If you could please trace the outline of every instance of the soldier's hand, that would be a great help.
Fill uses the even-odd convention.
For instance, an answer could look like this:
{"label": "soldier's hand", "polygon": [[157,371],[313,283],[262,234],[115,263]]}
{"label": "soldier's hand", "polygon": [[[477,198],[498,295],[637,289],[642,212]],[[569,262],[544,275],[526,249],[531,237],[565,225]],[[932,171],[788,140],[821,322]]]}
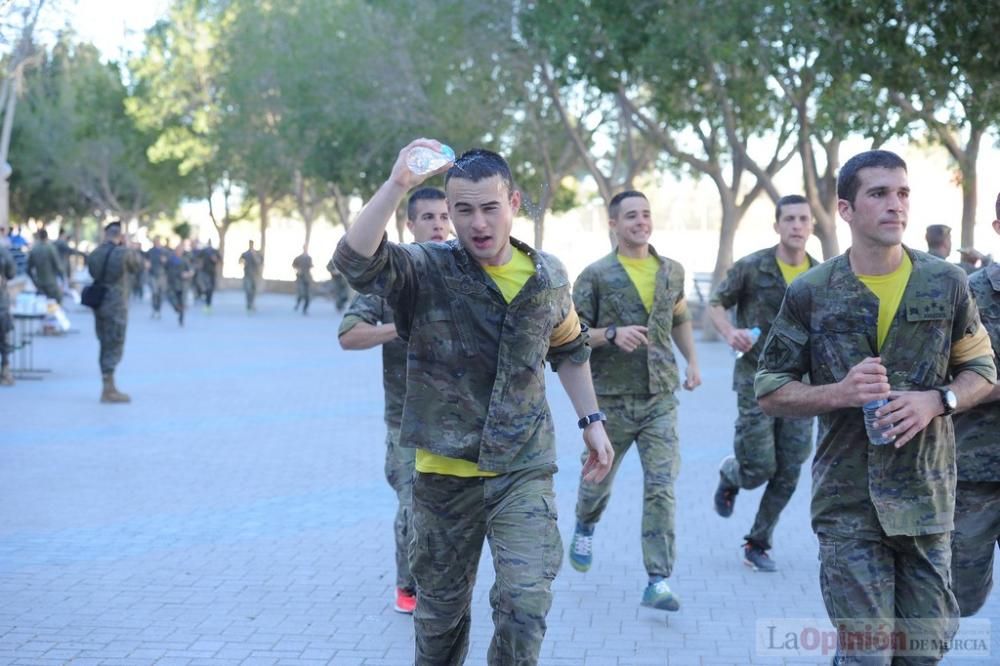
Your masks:
{"label": "soldier's hand", "polygon": [[626,352],[631,352],[635,350],[639,347],[648,344],[647,334],[648,330],[647,326],[635,325],[618,327],[614,340],[614,344]]}
{"label": "soldier's hand", "polygon": [[850,369],[848,373],[839,384],[841,391],[841,398],[840,402],[843,407],[860,407],[868,402],[889,397],[891,388],[888,381],[887,371],[879,357],[868,357]]}
{"label": "soldier's hand", "polygon": [[685,380],[682,387],[686,390],[691,391],[700,386],[702,382],[700,374],[700,370],[697,363],[689,363],[685,372]]}
{"label": "soldier's hand", "polygon": [[583,480],[587,482],[598,483],[604,479],[610,471],[614,458],[614,450],[606,433],[603,422],[597,421],[587,426],[583,431],[583,438],[588,450],[588,457],[583,466],[582,474]]}
{"label": "soldier's hand", "polygon": [[407,190],[412,189],[431,177],[444,172],[452,166],[453,162],[448,163],[436,170],[425,174],[414,174],[407,165],[407,157],[410,151],[420,146],[426,147],[440,153],[442,144],[434,139],[421,138],[413,141],[400,151],[391,173],[390,180]]}
{"label": "soldier's hand", "polygon": [[890,424],[894,426],[884,434],[889,438],[893,438],[895,448],[900,448],[926,428],[930,421],[944,411],[940,395],[937,391],[892,391],[889,395],[889,403],[876,411],[876,428]]}
{"label": "soldier's hand", "polygon": [[730,347],[737,351],[745,353],[749,351],[753,345],[753,340],[749,329],[737,329],[733,328],[731,333],[727,336],[726,340]]}

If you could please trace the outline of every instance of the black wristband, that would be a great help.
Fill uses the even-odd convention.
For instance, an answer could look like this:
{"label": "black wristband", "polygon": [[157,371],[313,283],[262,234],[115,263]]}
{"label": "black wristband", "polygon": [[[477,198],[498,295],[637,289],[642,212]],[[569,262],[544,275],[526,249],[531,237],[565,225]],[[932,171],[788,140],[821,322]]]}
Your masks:
{"label": "black wristband", "polygon": [[603,412],[599,411],[581,418],[578,422],[578,426],[582,429],[584,429],[591,424],[598,421],[604,422],[608,419]]}

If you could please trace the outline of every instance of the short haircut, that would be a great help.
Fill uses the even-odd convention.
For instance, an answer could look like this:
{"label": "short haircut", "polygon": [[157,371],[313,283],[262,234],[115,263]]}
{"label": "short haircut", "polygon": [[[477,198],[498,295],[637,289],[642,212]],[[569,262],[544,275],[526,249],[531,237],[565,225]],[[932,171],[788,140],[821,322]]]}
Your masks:
{"label": "short haircut", "polygon": [[445,175],[445,188],[453,177],[478,182],[498,175],[506,185],[509,197],[514,191],[514,181],[508,164],[504,158],[497,153],[480,148],[467,151],[457,158],[452,166]]}
{"label": "short haircut", "polygon": [[611,200],[608,207],[609,219],[616,219],[620,211],[621,202],[628,198],[638,197],[644,199],[648,202],[648,198],[641,192],[636,190],[626,190],[615,195]]}
{"label": "short haircut", "polygon": [[804,196],[797,194],[794,194],[788,195],[782,197],[777,201],[775,209],[775,220],[780,222],[782,207],[786,205],[801,204],[809,204],[808,200]]}
{"label": "short haircut", "polygon": [[928,246],[933,247],[938,247],[942,245],[950,235],[951,229],[948,225],[940,224],[932,224],[927,227],[925,237]]}
{"label": "short haircut", "polygon": [[416,221],[416,205],[418,201],[425,200],[433,201],[436,200],[446,200],[445,192],[435,187],[423,187],[413,192],[410,196],[407,205],[407,218],[411,221]]}
{"label": "short haircut", "polygon": [[37,238],[42,241],[48,240],[48,234],[46,228],[41,228],[37,230],[36,235]]}
{"label": "short haircut", "polygon": [[856,155],[849,159],[839,171],[837,182],[837,194],[839,199],[848,201],[853,208],[855,198],[860,186],[860,181],[858,177],[858,172],[865,168],[902,169],[907,172],[907,166],[904,160],[893,152],[882,150],[871,150]]}
{"label": "short haircut", "polygon": [[115,221],[105,226],[104,231],[106,236],[110,239],[116,239],[122,235],[122,229],[120,221]]}

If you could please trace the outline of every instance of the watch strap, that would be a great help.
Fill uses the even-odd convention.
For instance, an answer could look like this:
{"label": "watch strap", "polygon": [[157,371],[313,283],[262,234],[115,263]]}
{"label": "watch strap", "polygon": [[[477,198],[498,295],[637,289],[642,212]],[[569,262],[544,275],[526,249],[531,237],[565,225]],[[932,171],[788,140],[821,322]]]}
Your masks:
{"label": "watch strap", "polygon": [[602,411],[598,411],[581,418],[578,422],[579,429],[584,429],[591,424],[598,421],[604,422],[608,419]]}

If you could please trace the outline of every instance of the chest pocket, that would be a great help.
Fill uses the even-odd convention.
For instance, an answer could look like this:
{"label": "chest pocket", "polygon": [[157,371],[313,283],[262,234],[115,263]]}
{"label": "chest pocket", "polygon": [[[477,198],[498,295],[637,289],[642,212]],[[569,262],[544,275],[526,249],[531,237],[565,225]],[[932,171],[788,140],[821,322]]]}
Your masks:
{"label": "chest pocket", "polygon": [[895,339],[894,344],[890,382],[894,387],[904,382],[910,384],[899,388],[935,386],[946,382],[951,352],[954,308],[951,302],[942,301],[925,301],[907,308],[905,315],[906,326]]}
{"label": "chest pocket", "polygon": [[545,354],[549,347],[551,335],[557,322],[558,314],[550,292],[544,291],[519,304],[513,312],[516,319],[513,329],[514,341],[512,348],[513,356],[523,364],[533,369],[540,370]]}

